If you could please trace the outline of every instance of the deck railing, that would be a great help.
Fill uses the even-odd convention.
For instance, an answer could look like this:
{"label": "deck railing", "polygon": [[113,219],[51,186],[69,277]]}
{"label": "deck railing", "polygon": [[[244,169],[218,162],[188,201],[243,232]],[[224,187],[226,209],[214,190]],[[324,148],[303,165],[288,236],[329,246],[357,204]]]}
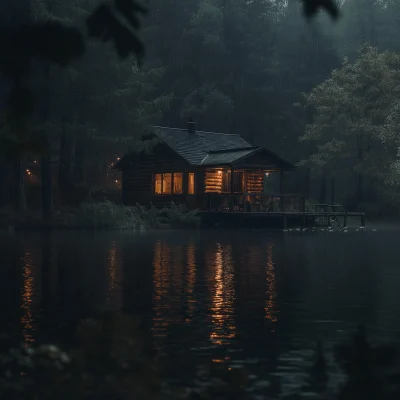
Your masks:
{"label": "deck railing", "polygon": [[298,194],[271,194],[249,193],[222,194],[218,193],[207,193],[205,196],[205,200],[204,209],[208,211],[218,211],[222,212],[226,211],[241,212],[305,212],[305,197]]}

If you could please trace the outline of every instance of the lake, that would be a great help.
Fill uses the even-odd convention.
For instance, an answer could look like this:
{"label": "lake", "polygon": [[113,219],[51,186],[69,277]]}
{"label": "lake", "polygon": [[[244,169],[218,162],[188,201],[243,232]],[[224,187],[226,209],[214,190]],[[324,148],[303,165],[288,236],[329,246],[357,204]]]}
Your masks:
{"label": "lake", "polygon": [[377,340],[394,340],[400,336],[400,264],[399,231],[382,228],[377,231],[358,232],[354,230],[347,232],[291,233],[255,231],[171,231],[128,233],[104,232],[75,232],[44,234],[24,234],[2,235],[0,249],[0,328],[13,330],[14,335],[27,344],[41,343],[61,334],[68,341],[69,328],[82,318],[89,317],[104,309],[121,309],[143,318],[160,353],[166,355],[189,355],[204,360],[223,361],[238,365],[264,365],[268,371],[291,371],[291,377],[311,360],[316,341],[321,339],[328,352],[332,344],[342,340],[360,323],[366,324],[371,337]]}

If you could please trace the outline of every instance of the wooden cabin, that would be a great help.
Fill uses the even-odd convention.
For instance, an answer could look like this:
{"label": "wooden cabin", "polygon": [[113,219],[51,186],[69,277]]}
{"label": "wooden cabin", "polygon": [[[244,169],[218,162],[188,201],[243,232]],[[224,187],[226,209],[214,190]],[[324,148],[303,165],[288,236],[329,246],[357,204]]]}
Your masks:
{"label": "wooden cabin", "polygon": [[294,165],[265,147],[253,146],[237,134],[227,134],[197,131],[194,122],[188,122],[187,129],[152,127],[151,134],[143,139],[157,142],[150,151],[144,151],[126,154],[114,167],[122,172],[122,202],[127,205],[139,204],[144,205],[151,203],[159,207],[174,203],[186,205],[190,208],[213,211],[266,211],[271,210],[271,203],[268,208],[261,209],[260,197],[266,194],[267,181],[270,176],[275,175],[278,188],[269,192],[272,202],[274,197],[280,197],[281,209],[283,209],[283,187],[284,171],[292,169]]}

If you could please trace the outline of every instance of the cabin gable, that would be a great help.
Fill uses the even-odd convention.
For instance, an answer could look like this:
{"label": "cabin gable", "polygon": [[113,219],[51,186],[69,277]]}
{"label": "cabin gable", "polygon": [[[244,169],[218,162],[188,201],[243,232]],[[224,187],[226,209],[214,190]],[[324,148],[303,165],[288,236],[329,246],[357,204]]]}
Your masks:
{"label": "cabin gable", "polygon": [[270,151],[263,148],[260,148],[259,150],[252,153],[241,158],[237,160],[233,163],[234,167],[246,168],[247,167],[257,167],[273,171],[285,169],[291,169],[295,166],[286,160]]}

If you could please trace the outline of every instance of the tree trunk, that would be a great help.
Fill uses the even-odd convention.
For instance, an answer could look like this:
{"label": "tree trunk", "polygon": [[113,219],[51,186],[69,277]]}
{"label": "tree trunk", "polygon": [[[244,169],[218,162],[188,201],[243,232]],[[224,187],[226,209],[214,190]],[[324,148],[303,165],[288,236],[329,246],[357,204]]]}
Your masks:
{"label": "tree trunk", "polygon": [[319,203],[321,204],[325,204],[326,202],[327,181],[327,178],[325,173],[323,173],[321,177],[321,181],[320,194]]}
{"label": "tree trunk", "polygon": [[60,190],[62,200],[64,204],[69,204],[68,193],[70,191],[72,182],[71,175],[71,165],[72,151],[71,147],[72,138],[67,135],[66,123],[63,121],[61,136],[59,152],[59,165],[58,182],[58,186]]}
{"label": "tree trunk", "polygon": [[305,194],[306,199],[310,199],[311,195],[311,169],[309,168],[306,169],[305,184],[305,191],[304,196]]}
{"label": "tree trunk", "polygon": [[41,158],[41,174],[42,186],[41,184],[42,192],[42,207],[43,217],[46,219],[50,217],[51,215],[53,203],[52,188],[52,173],[51,169],[50,156],[46,155]]}
{"label": "tree trunk", "polygon": [[19,156],[15,164],[16,181],[15,188],[15,205],[20,216],[27,210],[27,205],[25,187],[25,161],[23,156]]}
{"label": "tree trunk", "polygon": [[[357,205],[363,202],[363,177],[362,173],[359,172],[357,175],[357,197],[356,195],[357,201]],[[362,145],[361,138],[359,134],[357,134],[357,159],[359,164],[362,160],[363,156],[363,150]]]}
{"label": "tree trunk", "polygon": [[74,165],[74,174],[75,182],[79,183],[83,183],[85,178],[84,171],[84,167],[85,145],[86,143],[85,138],[83,133],[78,140],[76,144],[75,152]]}
{"label": "tree trunk", "polygon": [[357,176],[357,205],[361,204],[363,201],[363,175],[360,173],[358,173]]}
{"label": "tree trunk", "polygon": [[6,186],[7,172],[8,172],[4,164],[2,163],[0,163],[0,207],[2,207],[6,205],[7,203],[7,196],[6,194],[7,190]]}

